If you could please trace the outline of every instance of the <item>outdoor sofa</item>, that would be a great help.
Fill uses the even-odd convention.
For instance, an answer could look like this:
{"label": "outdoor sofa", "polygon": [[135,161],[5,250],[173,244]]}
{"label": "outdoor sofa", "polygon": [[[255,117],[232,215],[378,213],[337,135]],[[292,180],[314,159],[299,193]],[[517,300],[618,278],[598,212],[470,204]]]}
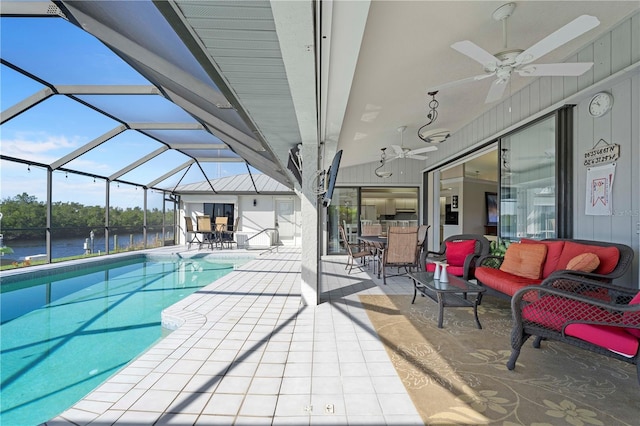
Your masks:
{"label": "outdoor sofa", "polygon": [[478,284],[487,288],[487,294],[510,299],[519,289],[531,285],[537,285],[554,274],[568,272],[588,278],[606,282],[610,282],[624,275],[632,263],[634,254],[632,248],[624,244],[576,239],[551,239],[537,240],[523,239],[519,242],[512,243],[507,249],[504,256],[486,255],[479,258],[476,263],[475,274]]}

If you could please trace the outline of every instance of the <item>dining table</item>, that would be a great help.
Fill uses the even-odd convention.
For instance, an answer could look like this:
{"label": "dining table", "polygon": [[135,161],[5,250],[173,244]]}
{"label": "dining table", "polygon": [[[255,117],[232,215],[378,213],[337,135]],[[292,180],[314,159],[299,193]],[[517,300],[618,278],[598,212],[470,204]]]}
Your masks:
{"label": "dining table", "polygon": [[372,250],[374,266],[374,274],[376,274],[379,279],[381,275],[382,257],[386,248],[387,242],[387,237],[382,235],[373,235],[369,236],[359,236],[358,240],[362,242],[364,246]]}

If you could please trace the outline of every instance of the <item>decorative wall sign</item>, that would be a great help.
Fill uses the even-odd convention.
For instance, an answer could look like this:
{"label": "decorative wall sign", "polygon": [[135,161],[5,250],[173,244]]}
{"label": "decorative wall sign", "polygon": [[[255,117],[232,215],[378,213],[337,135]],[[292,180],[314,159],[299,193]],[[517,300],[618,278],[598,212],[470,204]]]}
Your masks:
{"label": "decorative wall sign", "polygon": [[585,152],[584,157],[584,166],[591,166],[611,162],[616,160],[619,158],[620,148],[620,144],[609,144],[604,139],[600,139],[590,151]]}
{"label": "decorative wall sign", "polygon": [[458,195],[453,195],[452,197],[451,208],[454,209],[458,209]]}
{"label": "decorative wall sign", "polygon": [[604,165],[587,169],[586,198],[585,215],[612,215],[612,188],[615,175],[615,171],[616,163]]}

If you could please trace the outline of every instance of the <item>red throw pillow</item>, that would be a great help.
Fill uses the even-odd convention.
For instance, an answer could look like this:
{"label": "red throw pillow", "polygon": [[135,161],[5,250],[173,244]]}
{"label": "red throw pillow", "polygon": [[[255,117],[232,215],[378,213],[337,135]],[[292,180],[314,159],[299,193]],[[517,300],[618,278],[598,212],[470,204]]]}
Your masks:
{"label": "red throw pillow", "polygon": [[553,272],[557,270],[557,265],[563,250],[565,241],[557,241],[535,240],[523,238],[519,241],[522,243],[533,244],[543,244],[547,246],[547,253],[543,269],[542,278],[546,278]]}
{"label": "red throw pillow", "polygon": [[575,257],[568,262],[566,267],[568,270],[572,270],[584,272],[588,273],[593,271],[600,265],[600,261],[597,255],[593,253],[584,253]]}
{"label": "red throw pillow", "polygon": [[[640,324],[640,312],[626,312],[623,314],[623,318],[626,323]],[[634,328],[625,328],[627,332],[639,338],[640,338],[640,329]],[[640,293],[639,291],[629,303],[631,305],[640,304]]]}
{"label": "red throw pillow", "polygon": [[476,240],[463,240],[457,241],[446,242],[446,259],[448,264],[454,266],[463,266],[465,260],[468,255],[474,253],[475,249]]}
{"label": "red throw pillow", "polygon": [[512,243],[507,249],[505,253],[504,260],[499,269],[505,272],[521,277],[533,279],[537,279],[541,278],[544,261],[547,253],[547,246],[543,244],[528,244]]}

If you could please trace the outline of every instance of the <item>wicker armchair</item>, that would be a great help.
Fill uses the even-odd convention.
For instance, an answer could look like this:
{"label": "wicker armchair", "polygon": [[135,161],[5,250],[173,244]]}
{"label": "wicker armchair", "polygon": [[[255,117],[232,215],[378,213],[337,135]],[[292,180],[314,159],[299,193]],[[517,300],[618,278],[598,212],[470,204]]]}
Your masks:
{"label": "wicker armchair", "polygon": [[513,370],[523,345],[530,336],[536,336],[534,347],[539,348],[542,339],[555,340],[636,365],[638,380],[640,384],[639,348],[640,344],[640,294],[637,289],[626,288],[569,274],[553,274],[539,285],[527,286],[517,291],[512,298],[513,327],[511,337],[512,354],[507,364],[508,369]]}
{"label": "wicker armchair", "polygon": [[427,262],[446,261],[446,255],[447,243],[463,241],[475,240],[475,244],[474,251],[465,258],[464,263],[460,269],[459,273],[452,268],[448,269],[449,273],[459,276],[466,280],[473,279],[477,259],[488,254],[490,250],[490,243],[484,235],[474,234],[461,234],[451,236],[444,240],[441,244],[439,251],[426,251],[421,254],[420,265],[424,268]]}

